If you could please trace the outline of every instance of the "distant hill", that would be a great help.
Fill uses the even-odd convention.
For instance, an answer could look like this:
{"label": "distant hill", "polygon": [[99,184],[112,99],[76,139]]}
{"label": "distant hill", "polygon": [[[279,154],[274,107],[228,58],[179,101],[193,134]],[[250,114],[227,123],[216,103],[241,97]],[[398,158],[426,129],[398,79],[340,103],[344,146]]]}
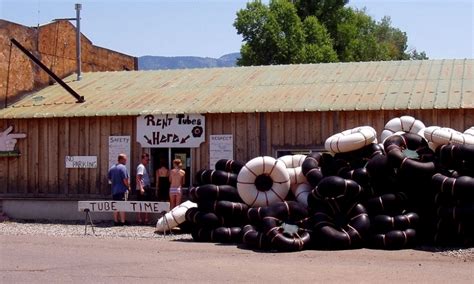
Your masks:
{"label": "distant hill", "polygon": [[144,56],[138,57],[138,70],[156,70],[167,69],[204,68],[227,67],[231,67],[236,66],[236,60],[240,57],[240,53],[230,53],[232,54],[227,54],[219,58],[200,57],[188,56],[166,57],[162,56]]}

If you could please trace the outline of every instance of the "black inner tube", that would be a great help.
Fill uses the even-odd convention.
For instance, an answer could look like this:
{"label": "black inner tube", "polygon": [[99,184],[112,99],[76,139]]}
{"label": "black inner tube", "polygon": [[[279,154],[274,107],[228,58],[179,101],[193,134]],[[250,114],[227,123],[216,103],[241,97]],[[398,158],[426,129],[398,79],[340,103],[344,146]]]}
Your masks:
{"label": "black inner tube", "polygon": [[338,227],[343,227],[343,226],[348,224],[350,221],[348,217],[343,215],[344,214],[338,214],[333,217],[334,219],[334,224]]}
{"label": "black inner tube", "polygon": [[271,177],[269,175],[265,174],[260,174],[262,175],[257,176],[255,180],[255,185],[257,189],[258,190],[263,192],[267,191],[271,189],[273,185],[273,181]]}
{"label": "black inner tube", "polygon": [[297,225],[286,222],[282,222],[280,226],[281,228],[281,232],[285,235],[291,237],[297,236],[299,232],[299,228]]}

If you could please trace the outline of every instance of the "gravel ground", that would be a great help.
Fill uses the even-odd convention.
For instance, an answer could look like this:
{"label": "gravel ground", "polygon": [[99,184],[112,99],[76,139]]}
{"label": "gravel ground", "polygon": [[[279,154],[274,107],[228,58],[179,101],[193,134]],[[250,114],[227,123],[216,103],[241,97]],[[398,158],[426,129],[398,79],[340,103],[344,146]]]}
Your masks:
{"label": "gravel ground", "polygon": [[[36,221],[32,222],[17,220],[12,220],[0,223],[0,235],[41,235],[54,236],[71,237],[88,238],[94,235],[91,226],[87,226],[87,233],[85,236],[85,227],[83,222],[49,222]],[[138,239],[156,239],[160,240],[165,239],[162,234],[155,233],[154,226],[141,226],[137,225],[123,226],[113,226],[113,222],[99,222],[94,223],[95,237],[105,239],[121,238]],[[183,234],[176,230],[172,235],[166,234],[166,240],[173,240],[177,239],[182,240],[192,240],[191,234]]]}
{"label": "gravel ground", "polygon": [[[35,221],[33,222],[18,220],[5,221],[0,223],[0,235],[39,235],[69,237],[88,238],[94,236],[90,226],[87,227],[87,235],[84,234],[85,228],[83,222],[67,222]],[[165,239],[162,234],[155,233],[154,226],[141,226],[135,225],[115,227],[112,222],[99,222],[95,224],[95,237],[103,239],[151,239],[165,241],[179,240],[180,241],[193,241],[190,234],[181,233],[179,230],[173,231],[173,235],[167,235]],[[465,262],[474,262],[474,248],[443,248],[422,246],[415,249],[441,254],[441,255],[462,259]]]}

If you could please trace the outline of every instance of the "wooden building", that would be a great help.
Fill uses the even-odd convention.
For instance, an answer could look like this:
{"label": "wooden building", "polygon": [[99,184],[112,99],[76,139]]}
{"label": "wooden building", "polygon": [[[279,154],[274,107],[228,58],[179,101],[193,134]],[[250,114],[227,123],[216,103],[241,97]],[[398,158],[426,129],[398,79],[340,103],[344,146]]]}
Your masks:
{"label": "wooden building", "polygon": [[[15,39],[58,76],[63,78],[75,72],[77,68],[76,57],[76,27],[68,21],[64,20],[49,23],[35,27],[28,27],[0,19],[0,109],[15,102],[24,95],[45,87],[54,82],[47,74],[34,63],[20,50],[10,43],[10,39]],[[138,70],[137,58],[101,47],[95,45],[85,36],[81,34],[81,67],[83,72]]]}
{"label": "wooden building", "polygon": [[[153,161],[150,170],[155,170],[161,158],[168,164],[175,156],[184,159],[188,178],[187,187],[193,183],[193,175],[199,169],[212,167],[211,161],[225,153],[213,152],[211,137],[226,147],[233,159],[245,161],[260,155],[280,156],[292,152],[305,152],[321,150],[326,139],[332,134],[361,125],[371,125],[380,134],[386,122],[393,117],[410,115],[424,122],[426,126],[438,125],[462,131],[474,125],[474,59],[455,60],[400,61],[293,65],[181,70],[84,73],[82,81],[75,81],[73,76],[65,79],[68,85],[86,99],[85,103],[78,103],[59,85],[49,86],[0,111],[0,133],[12,125],[14,133],[25,133],[27,138],[19,138],[15,150],[21,155],[0,157],[0,199],[17,198],[59,198],[72,200],[110,198],[110,190],[106,175],[111,162],[115,156],[111,144],[118,141],[119,147],[130,147],[130,165],[132,180],[142,152],[152,153]],[[223,142],[217,139],[230,139]]]}

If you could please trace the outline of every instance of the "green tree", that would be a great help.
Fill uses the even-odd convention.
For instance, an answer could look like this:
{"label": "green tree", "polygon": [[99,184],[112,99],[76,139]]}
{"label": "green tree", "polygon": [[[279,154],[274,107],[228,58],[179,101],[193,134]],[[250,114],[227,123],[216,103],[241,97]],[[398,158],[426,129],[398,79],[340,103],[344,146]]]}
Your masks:
{"label": "green tree", "polygon": [[386,16],[381,19],[381,21],[376,24],[374,32],[378,42],[381,46],[381,48],[388,58],[392,60],[402,60],[409,59],[409,55],[405,51],[407,48],[407,38],[406,33],[398,29],[391,26],[391,21],[390,17]]}
{"label": "green tree", "polygon": [[305,36],[305,43],[303,47],[303,62],[306,63],[331,62],[334,62],[338,60],[337,54],[333,48],[333,43],[325,27],[321,24],[319,22],[315,16],[310,16],[304,19],[303,25]]}
{"label": "green tree", "polygon": [[298,14],[301,19],[305,19],[310,16],[315,16],[328,30],[331,34],[335,34],[337,26],[339,15],[342,9],[350,0],[294,0],[292,1],[297,9]]}
{"label": "green tree", "polygon": [[359,10],[344,6],[349,2],[345,0],[270,0],[268,7],[260,1],[248,2],[246,9],[240,10],[234,23],[238,34],[242,34],[244,43],[241,49],[241,58],[238,62],[239,65],[257,65],[352,61],[402,60],[413,59],[427,59],[425,52],[407,52],[407,37],[405,33],[398,29],[391,26],[390,17],[384,17],[378,23],[366,13],[365,9]]}
{"label": "green tree", "polygon": [[[246,9],[240,10],[237,15],[234,25],[238,33],[242,35],[244,43],[241,49],[241,57],[236,64],[241,65],[259,65],[282,64],[291,64],[307,62],[315,62],[316,58],[320,62],[328,62],[337,59],[331,51],[332,47],[332,42],[327,32],[316,20],[311,18],[303,24],[297,13],[294,5],[286,0],[272,0],[267,7],[259,1],[256,1],[247,3]],[[317,28],[315,31],[309,29],[310,26]]]}
{"label": "green tree", "polygon": [[340,15],[340,21],[337,27],[336,36],[335,34],[336,50],[340,60],[345,62],[352,61],[356,61],[381,60],[383,55],[379,53],[377,40],[373,32],[375,25],[374,21],[369,16],[362,12],[349,9],[344,9]]}
{"label": "green tree", "polygon": [[409,52],[409,58],[412,60],[425,60],[429,59],[424,51],[420,52],[416,52],[418,51],[415,49]]}

